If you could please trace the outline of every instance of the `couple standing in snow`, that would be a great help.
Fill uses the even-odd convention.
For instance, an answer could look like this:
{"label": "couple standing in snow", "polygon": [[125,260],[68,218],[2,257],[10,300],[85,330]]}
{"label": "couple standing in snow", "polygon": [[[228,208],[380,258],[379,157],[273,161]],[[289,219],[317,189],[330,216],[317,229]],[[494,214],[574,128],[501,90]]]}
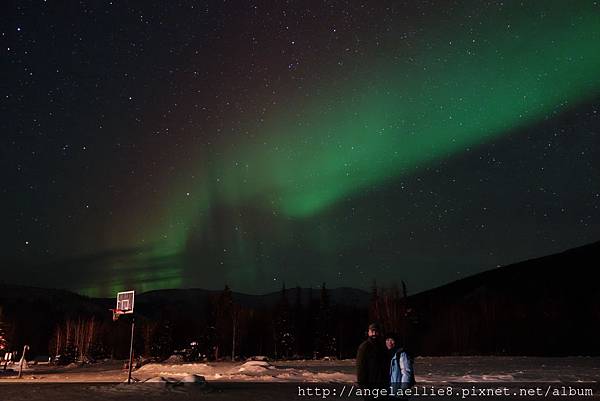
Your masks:
{"label": "couple standing in snow", "polygon": [[364,399],[370,399],[376,394],[381,394],[381,389],[385,389],[392,398],[403,390],[413,386],[415,382],[412,359],[401,345],[398,337],[394,334],[388,334],[383,338],[381,327],[378,323],[371,323],[368,328],[368,337],[358,348],[356,363],[357,369],[357,381],[360,387],[367,393]]}

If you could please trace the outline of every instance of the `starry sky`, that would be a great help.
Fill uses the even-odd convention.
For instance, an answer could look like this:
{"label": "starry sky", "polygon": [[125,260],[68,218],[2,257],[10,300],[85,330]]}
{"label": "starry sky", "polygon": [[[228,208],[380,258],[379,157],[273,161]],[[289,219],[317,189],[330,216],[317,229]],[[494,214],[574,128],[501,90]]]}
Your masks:
{"label": "starry sky", "polygon": [[163,288],[222,288],[225,282],[238,292],[263,293],[288,285],[369,288],[374,280],[384,285],[404,280],[413,293],[499,266],[600,240],[600,4],[596,1],[563,2],[473,1],[77,1],[3,1],[0,7],[0,93],[2,246],[0,281],[69,289],[93,296],[112,296],[115,291],[132,288],[141,291]]}

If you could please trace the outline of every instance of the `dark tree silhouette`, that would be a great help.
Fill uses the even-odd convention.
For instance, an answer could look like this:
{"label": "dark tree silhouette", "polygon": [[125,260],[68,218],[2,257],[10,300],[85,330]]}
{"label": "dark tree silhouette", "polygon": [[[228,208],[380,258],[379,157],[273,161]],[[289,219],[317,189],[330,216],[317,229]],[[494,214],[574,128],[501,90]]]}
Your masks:
{"label": "dark tree silhouette", "polygon": [[3,353],[9,350],[11,345],[8,337],[9,335],[9,325],[7,321],[5,316],[4,316],[2,307],[0,305],[0,352]]}
{"label": "dark tree silhouette", "polygon": [[296,340],[291,320],[291,316],[288,298],[287,297],[287,291],[284,284],[283,284],[280,298],[274,309],[274,334],[275,356],[278,358],[287,358],[291,357],[294,349]]}
{"label": "dark tree silhouette", "polygon": [[152,337],[150,348],[151,356],[161,359],[167,358],[173,353],[172,326],[172,322],[168,316],[163,316],[157,325]]}
{"label": "dark tree silhouette", "polygon": [[337,356],[337,342],[333,328],[333,312],[330,300],[329,292],[324,282],[320,290],[319,309],[316,328],[317,334],[316,333],[317,343],[316,350],[319,356]]}

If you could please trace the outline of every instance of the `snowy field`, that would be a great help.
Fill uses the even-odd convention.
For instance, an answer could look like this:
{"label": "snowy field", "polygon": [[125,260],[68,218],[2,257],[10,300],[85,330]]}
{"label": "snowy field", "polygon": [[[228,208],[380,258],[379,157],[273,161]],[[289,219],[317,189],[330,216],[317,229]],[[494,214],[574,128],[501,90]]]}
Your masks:
{"label": "snowy field", "polygon": [[[136,383],[129,385],[123,383],[127,377],[122,361],[110,361],[82,366],[51,367],[46,365],[28,366],[20,380],[10,370],[0,373],[0,400],[87,400],[190,400],[197,399],[220,400],[300,400],[332,398],[363,399],[354,392],[349,395],[355,379],[355,360],[327,361],[301,360],[297,361],[262,361],[179,364],[174,361],[145,365],[133,373]],[[506,387],[514,390],[542,388],[544,394],[549,390],[561,389],[568,392],[568,386],[592,389],[593,397],[586,396],[581,399],[600,399],[598,384],[600,377],[600,358],[574,357],[566,358],[488,357],[425,357],[415,359],[416,380],[423,390],[454,387],[458,389],[477,387],[469,397],[474,399],[481,387],[493,388]],[[563,397],[572,401],[581,397]],[[501,399],[507,397],[486,397],[486,399]]]}

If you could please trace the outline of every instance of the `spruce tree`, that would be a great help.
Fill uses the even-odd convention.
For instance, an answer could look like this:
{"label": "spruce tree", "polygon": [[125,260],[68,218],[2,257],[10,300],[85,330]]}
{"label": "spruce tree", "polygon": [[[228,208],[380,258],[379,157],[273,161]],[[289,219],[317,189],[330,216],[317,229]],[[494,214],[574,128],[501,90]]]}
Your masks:
{"label": "spruce tree", "polygon": [[330,304],[330,300],[329,291],[326,287],[326,283],[323,283],[321,288],[319,304],[319,309],[317,321],[317,349],[318,355],[322,357],[327,356],[335,356],[337,353],[337,342],[335,337],[333,334],[333,317],[332,308]]}
{"label": "spruce tree", "polygon": [[285,284],[284,283],[281,292],[281,296],[275,308],[275,320],[275,333],[276,357],[283,358],[288,358],[291,356],[295,346],[295,337],[292,331],[292,326],[290,310]]}
{"label": "spruce tree", "polygon": [[8,324],[5,319],[2,308],[0,306],[0,353],[8,352],[10,344],[8,338]]}

